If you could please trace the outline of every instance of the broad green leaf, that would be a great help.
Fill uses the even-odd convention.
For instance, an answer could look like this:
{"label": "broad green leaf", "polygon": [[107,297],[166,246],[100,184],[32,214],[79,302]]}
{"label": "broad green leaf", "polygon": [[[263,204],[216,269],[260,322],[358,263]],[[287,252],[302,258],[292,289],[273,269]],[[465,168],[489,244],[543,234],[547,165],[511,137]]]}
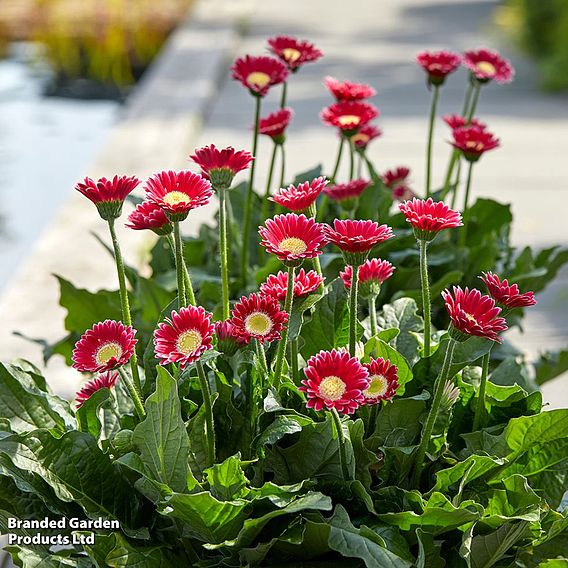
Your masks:
{"label": "broad green leaf", "polygon": [[416,531],[419,549],[418,556],[416,564],[416,568],[443,568],[447,565],[440,553],[441,543],[435,541],[433,535],[419,528]]}
{"label": "broad green leaf", "polygon": [[65,431],[76,427],[76,421],[72,413],[68,402],[39,388],[32,376],[16,367],[0,363],[0,416],[9,420],[12,430],[16,432],[24,432],[39,428],[54,428]]}
{"label": "broad green leaf", "polygon": [[303,427],[313,422],[310,418],[299,415],[282,414],[275,417],[274,421],[263,431],[258,440],[258,445],[260,446],[273,444],[286,435],[301,431]]}
{"label": "broad green leaf", "polygon": [[113,534],[115,538],[115,544],[113,548],[106,556],[106,561],[107,565],[113,568],[120,568],[124,567],[133,568],[168,568],[172,565],[173,559],[169,556],[166,546],[145,546],[135,545],[126,540],[121,533],[115,532]]}
{"label": "broad green leaf", "polygon": [[76,415],[78,422],[78,430],[91,434],[98,441],[101,430],[101,422],[99,416],[99,412],[102,406],[108,401],[111,396],[111,391],[107,388],[102,388],[91,395],[77,410]]}
{"label": "broad green leaf", "polygon": [[365,345],[365,356],[367,361],[370,356],[375,358],[380,357],[388,360],[392,364],[397,367],[397,371],[399,387],[397,390],[397,396],[403,395],[405,391],[405,384],[412,380],[412,372],[406,360],[402,355],[383,340],[373,336]]}
{"label": "broad green leaf", "polygon": [[542,385],[551,380],[568,371],[568,349],[564,349],[556,352],[547,352],[541,355],[539,359],[535,363],[535,368],[536,374],[535,379],[538,385]]}
{"label": "broad green leaf", "polygon": [[147,416],[135,429],[133,435],[133,442],[140,450],[142,460],[156,480],[171,487],[175,491],[183,491],[186,487],[187,465],[189,453],[189,440],[182,417],[176,382],[166,369],[160,366],[158,372],[156,383],[156,391],[147,399],[145,404]]}
{"label": "broad green leaf", "polygon": [[360,418],[353,421],[348,421],[349,436],[353,450],[355,462],[355,476],[356,480],[360,481],[365,489],[369,490],[371,483],[371,475],[369,469],[370,466],[378,461],[377,456],[365,446],[363,439],[365,435],[365,431],[363,422]]}
{"label": "broad green leaf", "polygon": [[293,303],[288,325],[288,339],[291,340],[295,339],[299,336],[304,321],[305,313],[309,310],[322,298],[322,294],[311,294],[306,297],[297,299]]}
{"label": "broad green leaf", "polygon": [[248,481],[243,472],[241,464],[240,454],[228,458],[220,464],[216,464],[204,471],[210,487],[211,494],[216,498],[222,501],[244,498],[249,492],[247,488]]}
{"label": "broad green leaf", "polygon": [[30,548],[23,546],[16,546],[13,545],[5,547],[5,550],[11,554],[15,565],[24,568],[91,568],[92,564],[88,558],[84,557],[78,556],[74,550],[64,551],[59,551],[56,553],[51,553],[47,550],[38,547]]}
{"label": "broad green leaf", "polygon": [[[447,492],[453,488],[460,490],[469,483],[485,475],[491,471],[506,463],[504,459],[492,456],[478,455],[473,454],[467,457],[465,460],[457,462],[454,466],[441,470],[436,473],[436,483],[434,487],[434,491]],[[500,470],[498,476],[502,475]]]}

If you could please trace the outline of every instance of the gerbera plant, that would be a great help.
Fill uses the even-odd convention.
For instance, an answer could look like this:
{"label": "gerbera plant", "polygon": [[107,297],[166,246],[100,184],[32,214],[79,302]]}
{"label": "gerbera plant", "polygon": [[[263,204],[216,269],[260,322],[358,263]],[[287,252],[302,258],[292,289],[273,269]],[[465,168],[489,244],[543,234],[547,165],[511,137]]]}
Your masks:
{"label": "gerbera plant", "polygon": [[[303,65],[317,65],[323,53],[308,41],[280,35],[267,42],[272,56],[240,56],[231,71],[256,103],[251,148],[216,147],[185,148],[195,171],[157,171],[141,182],[135,177],[86,178],[75,187],[94,204],[108,228],[118,275],[118,291],[82,289],[59,277],[67,336],[53,345],[40,340],[46,357],[63,356],[74,374],[86,377],[71,403],[51,393],[40,369],[25,360],[0,365],[0,528],[11,540],[7,548],[18,567],[65,566],[80,568],[111,566],[341,566],[547,568],[566,562],[567,514],[565,503],[568,455],[568,409],[543,410],[539,386],[566,370],[566,351],[545,354],[534,362],[509,344],[508,328],[520,327],[525,311],[568,259],[566,249],[518,250],[511,242],[511,207],[488,198],[472,199],[472,165],[485,166],[480,157],[500,144],[476,109],[482,88],[513,79],[512,66],[498,54],[487,50],[421,53],[413,70],[433,91],[427,139],[425,188],[413,187],[407,166],[376,172],[374,139],[389,144],[374,122],[380,111],[369,102],[375,86],[326,78],[332,102],[321,114],[332,142],[340,138],[336,161],[325,171],[320,165],[296,176],[274,173],[276,153],[292,141],[293,95],[288,102],[286,85]],[[446,80],[458,88],[460,62],[468,69],[463,106],[443,118],[451,130],[452,152],[441,189],[432,184],[439,161],[432,154],[439,91]],[[52,547],[53,530],[40,529],[37,537],[22,523],[46,519],[61,526],[67,518],[77,520],[77,529],[57,527],[57,536],[75,544]],[[144,253],[124,262],[119,242],[121,221],[141,240]],[[211,202],[216,193],[219,213],[198,226],[195,210]],[[260,117],[261,100],[274,88],[281,106]],[[259,134],[271,139],[273,158],[256,155]],[[267,188],[255,187],[255,169],[266,174]],[[82,528],[103,523],[89,543]],[[340,168],[344,146],[350,149],[349,167]],[[461,166],[468,166],[466,184],[461,184]],[[236,177],[246,172],[249,180],[239,184]],[[301,159],[313,160],[313,147]],[[463,209],[455,205],[464,191]]]}

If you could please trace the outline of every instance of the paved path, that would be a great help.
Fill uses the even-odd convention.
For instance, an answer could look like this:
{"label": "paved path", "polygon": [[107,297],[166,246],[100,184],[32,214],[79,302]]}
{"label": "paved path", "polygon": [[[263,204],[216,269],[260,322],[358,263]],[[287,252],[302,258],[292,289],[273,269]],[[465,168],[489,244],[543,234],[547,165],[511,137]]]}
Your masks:
{"label": "paved path", "polygon": [[[116,171],[143,176],[157,168],[180,167],[194,146],[211,142],[249,147],[252,100],[242,87],[229,79],[223,81],[216,97],[211,98],[213,79],[219,77],[236,53],[264,53],[266,37],[284,32],[313,40],[327,55],[320,63],[305,66],[290,84],[290,103],[297,113],[289,136],[288,161],[290,173],[309,168],[323,158],[329,169],[336,150],[336,139],[330,129],[320,124],[318,112],[330,99],[321,82],[327,73],[339,78],[371,82],[377,89],[384,138],[373,145],[372,154],[381,169],[402,164],[411,166],[416,187],[422,187],[424,142],[429,98],[422,73],[413,62],[416,53],[425,48],[449,48],[458,50],[481,46],[497,46],[512,58],[518,69],[518,78],[510,87],[489,86],[483,94],[478,113],[503,140],[503,148],[485,156],[476,173],[474,193],[513,202],[516,220],[513,238],[517,244],[543,245],[568,241],[565,222],[567,176],[561,154],[568,146],[568,106],[565,98],[545,96],[534,90],[534,68],[492,37],[490,19],[497,2],[480,0],[393,0],[346,2],[342,0],[289,0],[285,2],[208,0],[201,4],[191,24],[180,28],[155,70],[130,103],[124,120],[117,128],[108,146],[86,173],[108,175]],[[87,228],[102,229],[89,202],[74,195],[13,282],[12,288],[0,299],[0,355],[5,359],[20,355],[39,361],[38,349],[10,336],[15,327],[33,336],[56,338],[62,334],[62,310],[57,309],[57,290],[49,274],[53,271],[92,289],[114,285],[113,266],[88,237]],[[557,348],[568,344],[568,323],[565,316],[568,286],[564,278],[540,299],[539,307],[531,311],[527,324],[530,334],[519,339],[522,347],[532,354],[542,348]],[[78,383],[77,374],[53,360],[47,373],[58,392],[71,394]],[[459,72],[444,89],[441,104],[443,112],[457,110],[461,105],[465,72]],[[434,181],[440,183],[448,151],[444,124],[439,124],[435,152],[444,159],[438,161]],[[557,406],[568,405],[568,392],[558,380],[546,389],[545,397]],[[130,233],[125,244],[127,259],[133,263],[140,256],[140,236]],[[188,232],[213,214],[211,206],[193,216]],[[259,152],[260,172],[265,170],[271,144],[262,143]],[[265,111],[276,108],[275,96],[266,100]],[[201,115],[205,119],[201,137],[195,134]],[[234,29],[247,30],[237,46]],[[78,256],[78,242],[85,244]]]}

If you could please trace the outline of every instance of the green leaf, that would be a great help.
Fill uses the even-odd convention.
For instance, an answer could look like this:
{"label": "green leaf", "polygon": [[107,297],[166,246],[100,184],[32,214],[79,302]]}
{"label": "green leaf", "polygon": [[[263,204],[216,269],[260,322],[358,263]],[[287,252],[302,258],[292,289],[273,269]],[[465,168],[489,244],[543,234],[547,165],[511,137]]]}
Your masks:
{"label": "green leaf", "polygon": [[220,464],[216,464],[204,471],[210,486],[211,494],[216,498],[222,501],[229,501],[245,497],[249,492],[247,488],[248,481],[245,476],[241,465],[240,454],[228,458]]}
{"label": "green leaf", "polygon": [[123,567],[134,568],[169,568],[176,562],[169,555],[165,546],[135,546],[123,537],[121,533],[115,532],[113,535],[115,539],[114,548],[106,555],[106,565],[115,568]]}
{"label": "green leaf", "polygon": [[48,550],[38,547],[30,548],[23,546],[8,546],[4,549],[11,554],[15,565],[25,568],[91,568],[92,564],[87,558],[76,555],[75,550],[67,551],[61,551],[52,554]]}
{"label": "green leaf", "polygon": [[306,360],[313,355],[321,350],[329,350],[347,345],[349,330],[349,316],[347,302],[347,298],[342,280],[337,278],[326,290],[325,295],[316,305],[310,320],[303,324],[301,337],[305,340],[301,350],[302,355]]}
{"label": "green leaf", "polygon": [[461,490],[469,483],[483,476],[506,463],[504,459],[492,456],[478,455],[473,454],[467,457],[465,460],[457,462],[454,466],[441,470],[436,473],[436,483],[434,487],[434,491],[448,492],[453,488]]}
{"label": "green leaf", "polygon": [[101,430],[101,422],[99,416],[99,411],[102,405],[106,403],[111,395],[109,388],[102,388],[91,395],[77,410],[76,415],[78,422],[79,431],[90,433],[98,441]]}
{"label": "green leaf", "polygon": [[23,432],[32,430],[36,428],[56,428],[62,431],[68,430],[76,427],[76,421],[67,402],[62,399],[39,388],[33,376],[16,367],[0,363],[0,416],[9,420],[11,428],[14,432]]}
{"label": "green leaf", "polygon": [[564,349],[556,352],[547,352],[541,355],[539,359],[535,363],[535,370],[536,374],[535,379],[538,385],[542,385],[568,371],[568,349]]}
{"label": "green leaf", "polygon": [[189,450],[189,440],[181,414],[181,409],[176,382],[166,369],[160,366],[158,370],[155,392],[147,399],[145,404],[147,415],[143,422],[137,425],[133,434],[133,442],[140,450],[142,460],[156,480],[171,487],[175,491],[182,491],[188,486],[186,481]]}
{"label": "green leaf", "polygon": [[447,565],[440,554],[441,543],[436,543],[432,534],[424,531],[419,527],[416,531],[419,549],[418,560],[417,558],[416,568],[443,568]]}
{"label": "green leaf", "polygon": [[322,294],[311,294],[305,297],[294,301],[292,307],[288,325],[288,339],[291,340],[295,339],[299,336],[304,321],[305,313],[309,310],[322,298]]}
{"label": "green leaf", "polygon": [[275,443],[286,435],[301,431],[303,427],[313,422],[310,418],[299,415],[282,414],[275,417],[274,421],[263,431],[258,440],[258,446],[270,445]]}
{"label": "green leaf", "polygon": [[384,358],[397,367],[398,380],[399,386],[397,390],[397,396],[403,395],[405,391],[405,386],[413,377],[412,372],[405,358],[387,343],[377,337],[372,337],[365,345],[365,357],[367,361],[370,356],[375,358],[380,357]]}
{"label": "green leaf", "polygon": [[295,184],[302,183],[306,181],[311,181],[316,178],[322,175],[323,166],[319,164],[306,171],[300,173],[295,176],[294,181]]}
{"label": "green leaf", "polygon": [[376,455],[366,447],[363,441],[365,434],[365,430],[363,422],[360,418],[353,421],[348,421],[349,435],[353,449],[355,464],[355,478],[361,482],[365,489],[369,490],[371,483],[371,475],[369,469],[370,466],[378,461]]}

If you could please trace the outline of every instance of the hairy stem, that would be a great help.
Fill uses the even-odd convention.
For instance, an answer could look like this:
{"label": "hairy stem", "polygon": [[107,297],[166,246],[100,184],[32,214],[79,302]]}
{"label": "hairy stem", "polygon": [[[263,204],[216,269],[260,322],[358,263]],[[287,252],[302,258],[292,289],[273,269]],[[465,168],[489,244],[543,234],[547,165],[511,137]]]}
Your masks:
{"label": "hairy stem", "polygon": [[368,301],[369,303],[369,309],[371,329],[371,336],[375,336],[378,331],[377,321],[376,304],[376,295],[370,296]]}
{"label": "hairy stem", "polygon": [[287,96],[287,86],[288,86],[286,81],[284,81],[282,85],[281,96],[280,104],[280,108],[284,108],[286,106]]}
{"label": "hairy stem", "polygon": [[174,229],[175,252],[176,256],[176,269],[178,293],[178,298],[179,308],[185,307],[187,303],[185,285],[183,266],[184,262],[183,257],[183,253],[180,230],[178,221],[173,223]]}
{"label": "hairy stem", "polygon": [[271,202],[267,199],[271,196],[271,189],[274,170],[276,160],[276,156],[278,148],[278,144],[273,144],[273,148],[269,167],[267,181],[262,209],[261,218],[263,222],[268,216]]}
{"label": "hairy stem", "polygon": [[357,315],[358,278],[358,266],[352,266],[352,272],[350,294],[350,304],[349,308],[350,310],[349,333],[349,352],[351,356],[355,356],[356,348]]}
{"label": "hairy stem", "polygon": [[127,389],[134,404],[135,409],[138,416],[142,421],[146,415],[139,392],[124,369],[123,367],[118,367],[118,371]]}
{"label": "hairy stem", "polygon": [[436,114],[440,88],[439,85],[433,85],[433,93],[430,112],[428,132],[426,162],[426,198],[430,197],[431,193],[431,176],[432,154],[432,145]]}
{"label": "hairy stem", "polygon": [[230,315],[229,294],[229,275],[227,241],[227,219],[226,196],[226,189],[222,187],[219,191],[219,221],[220,243],[221,270],[222,282],[222,308],[223,320],[228,319]]}
{"label": "hairy stem", "polygon": [[281,378],[283,363],[285,357],[288,333],[289,320],[292,306],[294,291],[295,268],[291,265],[288,269],[288,276],[287,289],[284,309],[288,316],[288,320],[282,332],[278,347],[275,366],[274,384],[275,388],[279,387]]}
{"label": "hairy stem", "polygon": [[285,155],[285,148],[284,144],[280,144],[281,165],[280,186],[280,187],[284,187],[285,181],[286,158]]}
{"label": "hairy stem", "polygon": [[427,259],[427,248],[428,244],[426,240],[419,240],[420,254],[420,269],[422,296],[424,327],[424,346],[423,353],[424,357],[430,357],[431,332],[431,299],[429,281]]}
{"label": "hairy stem", "polygon": [[459,246],[462,248],[465,246],[469,216],[467,212],[467,208],[468,204],[471,185],[473,165],[474,162],[468,162],[468,168],[467,177],[464,200],[463,211],[462,209],[463,217],[463,226],[461,230],[459,242]]}
{"label": "hairy stem", "polygon": [[474,418],[473,427],[473,431],[477,431],[480,428],[482,419],[485,413],[485,398],[486,386],[489,372],[490,352],[489,352],[483,356],[482,363],[482,372],[480,385],[478,394],[478,398]]}
{"label": "hairy stem", "polygon": [[300,383],[299,371],[298,358],[298,351],[299,353],[298,344],[298,338],[290,340],[290,354],[291,374],[293,383],[298,386]]}
{"label": "hairy stem", "polygon": [[345,440],[341,420],[337,411],[334,407],[330,411],[338,438],[339,450],[339,454],[340,464],[343,476],[345,480],[349,480],[350,478],[349,470],[347,464],[346,452],[345,445]]}
{"label": "hairy stem", "polygon": [[349,181],[352,181],[354,179],[355,163],[355,157],[354,144],[351,138],[350,137],[348,141],[349,145],[350,156],[349,169]]}
{"label": "hairy stem", "polygon": [[210,385],[205,370],[200,360],[198,360],[196,364],[198,375],[205,411],[205,420],[206,430],[205,434],[207,451],[207,465],[209,466],[215,464],[215,436],[213,412]]}

